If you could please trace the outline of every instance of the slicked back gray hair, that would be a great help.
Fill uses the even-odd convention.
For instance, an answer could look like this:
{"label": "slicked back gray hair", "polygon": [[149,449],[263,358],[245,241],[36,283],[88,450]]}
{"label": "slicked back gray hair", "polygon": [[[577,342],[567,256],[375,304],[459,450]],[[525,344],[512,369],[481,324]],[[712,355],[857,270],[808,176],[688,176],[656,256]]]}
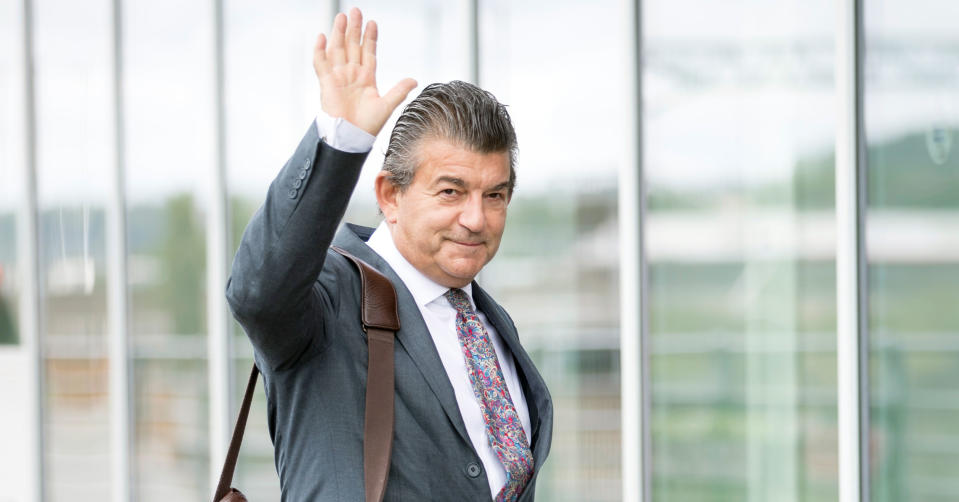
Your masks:
{"label": "slicked back gray hair", "polygon": [[474,85],[459,80],[446,83],[435,83],[428,86],[411,102],[406,106],[393,128],[384,161],[383,170],[388,171],[387,180],[402,191],[411,184],[419,161],[416,156],[418,142],[424,139],[431,138],[444,139],[481,154],[504,152],[509,152],[510,166],[508,189],[510,197],[515,186],[515,165],[518,147],[515,132],[505,105],[499,103],[492,94]]}

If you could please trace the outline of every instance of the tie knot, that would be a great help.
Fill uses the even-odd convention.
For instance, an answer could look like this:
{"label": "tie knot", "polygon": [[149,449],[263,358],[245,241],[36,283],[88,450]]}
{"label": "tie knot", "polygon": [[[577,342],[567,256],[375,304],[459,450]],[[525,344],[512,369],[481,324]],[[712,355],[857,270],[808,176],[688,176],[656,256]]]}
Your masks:
{"label": "tie knot", "polygon": [[460,313],[466,313],[471,314],[473,310],[467,295],[462,289],[456,288],[452,288],[445,293],[444,295],[453,307]]}

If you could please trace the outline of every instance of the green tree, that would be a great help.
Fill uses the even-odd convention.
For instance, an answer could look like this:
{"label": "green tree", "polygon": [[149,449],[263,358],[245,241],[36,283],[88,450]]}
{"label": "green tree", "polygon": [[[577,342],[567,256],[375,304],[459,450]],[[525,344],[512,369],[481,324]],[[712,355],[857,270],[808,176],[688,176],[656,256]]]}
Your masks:
{"label": "green tree", "polygon": [[206,264],[205,241],[201,216],[197,210],[192,194],[184,193],[169,198],[164,205],[165,225],[160,252],[161,265],[166,279],[161,285],[161,296],[167,311],[174,316],[173,325],[176,334],[194,334],[204,332],[206,311],[205,298],[205,274]]}

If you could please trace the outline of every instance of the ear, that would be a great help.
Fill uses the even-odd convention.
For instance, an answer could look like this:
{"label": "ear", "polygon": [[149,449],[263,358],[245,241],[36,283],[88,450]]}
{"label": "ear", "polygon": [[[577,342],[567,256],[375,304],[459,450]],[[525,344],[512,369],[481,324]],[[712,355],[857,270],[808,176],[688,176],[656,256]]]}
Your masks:
{"label": "ear", "polygon": [[382,170],[377,175],[375,182],[375,190],[378,206],[383,213],[385,219],[388,224],[394,224],[397,220],[397,212],[399,189],[388,180],[388,171]]}

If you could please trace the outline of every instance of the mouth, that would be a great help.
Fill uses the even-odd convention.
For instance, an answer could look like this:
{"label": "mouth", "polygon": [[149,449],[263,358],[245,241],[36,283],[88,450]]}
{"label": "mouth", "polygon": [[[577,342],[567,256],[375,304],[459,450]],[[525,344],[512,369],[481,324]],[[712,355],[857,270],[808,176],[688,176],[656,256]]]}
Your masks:
{"label": "mouth", "polygon": [[466,247],[474,248],[479,246],[482,245],[482,242],[458,241],[460,240],[450,239],[450,241],[456,244]]}

